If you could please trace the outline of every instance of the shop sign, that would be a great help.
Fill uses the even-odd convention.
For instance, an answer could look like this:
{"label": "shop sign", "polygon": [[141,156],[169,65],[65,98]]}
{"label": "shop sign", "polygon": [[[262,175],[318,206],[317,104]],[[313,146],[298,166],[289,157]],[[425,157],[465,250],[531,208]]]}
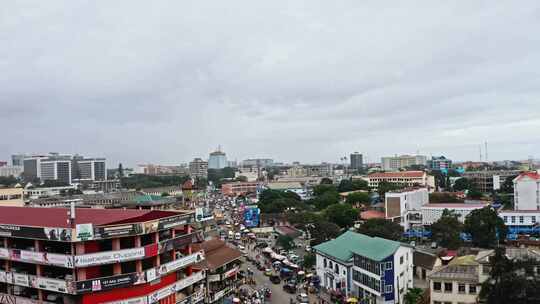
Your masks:
{"label": "shop sign", "polygon": [[34,262],[42,264],[47,264],[69,268],[73,268],[73,263],[72,256],[67,255],[42,252],[28,251],[26,250],[12,249],[10,255],[12,260],[22,261],[29,262]]}
{"label": "shop sign", "polygon": [[180,248],[191,243],[194,235],[193,233],[190,234],[182,235],[159,243],[158,247],[159,253],[167,252],[176,249]]}
{"label": "shop sign", "polygon": [[123,262],[138,259],[145,257],[145,250],[143,246],[138,248],[128,249],[116,251],[104,252],[88,254],[75,256],[75,267],[83,267],[106,264]]}
{"label": "shop sign", "polygon": [[9,250],[6,248],[0,248],[0,258],[7,259],[9,259]]}
{"label": "shop sign", "polygon": [[94,239],[94,230],[93,226],[90,222],[89,224],[78,224],[76,225],[75,234],[75,238],[73,238],[77,241],[85,241]]}
{"label": "shop sign", "polygon": [[77,293],[82,293],[108,290],[116,288],[129,287],[134,285],[141,284],[145,282],[144,273],[129,273],[131,274],[126,274],[108,277],[95,279],[91,280],[80,281],[76,282],[76,287]]}
{"label": "shop sign", "polygon": [[0,293],[0,304],[54,304],[51,302],[44,301],[38,302],[37,300],[33,300],[28,298],[19,297],[14,295],[4,294],[6,293]]}
{"label": "shop sign", "polygon": [[11,237],[25,238],[46,240],[61,241],[71,241],[71,228],[61,228],[39,227],[30,227],[14,225],[0,225],[0,236]]}
{"label": "shop sign", "polygon": [[12,273],[13,279],[13,284],[21,286],[30,287],[30,284],[28,275],[24,274],[16,273]]}
{"label": "shop sign", "polygon": [[97,227],[94,231],[95,236],[96,234],[96,238],[113,238],[125,236],[135,235],[143,233],[142,224],[126,224],[124,225]]}
{"label": "shop sign", "polygon": [[59,292],[64,293],[68,293],[68,285],[66,281],[62,280],[48,278],[42,277],[33,277],[31,281],[31,286],[35,288],[43,289],[51,291]]}
{"label": "shop sign", "polygon": [[181,225],[183,225],[191,222],[192,214],[185,214],[181,215],[178,215],[158,220],[158,230],[162,230],[167,229]]}
{"label": "shop sign", "polygon": [[231,277],[237,273],[239,269],[238,265],[237,267],[235,267],[231,269],[223,274],[224,279],[227,278]]}
{"label": "shop sign", "polygon": [[187,287],[192,285],[201,280],[205,278],[204,272],[200,272],[194,273],[190,276],[179,281],[174,284],[168,286],[157,291],[153,293],[148,296],[148,303],[155,303],[162,299]]}
{"label": "shop sign", "polygon": [[191,264],[199,262],[204,260],[204,254],[203,250],[198,252],[172,261],[168,263],[162,265],[158,267],[147,270],[147,281],[151,282],[152,281],[167,273],[172,272],[187,266]]}

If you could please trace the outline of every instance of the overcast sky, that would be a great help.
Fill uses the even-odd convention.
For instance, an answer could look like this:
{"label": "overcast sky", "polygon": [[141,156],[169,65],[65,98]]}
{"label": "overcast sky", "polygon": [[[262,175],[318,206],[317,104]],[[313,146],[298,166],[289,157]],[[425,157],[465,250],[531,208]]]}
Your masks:
{"label": "overcast sky", "polygon": [[6,1],[0,10],[0,160],[16,152],[43,152],[54,151],[107,157],[112,165],[121,162],[130,165],[148,162],[170,164],[185,162],[195,157],[207,158],[209,152],[220,144],[230,158],[271,157],[279,161],[338,162],[340,157],[356,151],[365,153],[369,161],[376,161],[383,155],[419,152],[428,156],[442,154],[457,160],[479,160],[479,145],[488,140],[490,159],[525,159],[530,155],[540,157],[540,1],[415,1],[291,1],[69,1]]}

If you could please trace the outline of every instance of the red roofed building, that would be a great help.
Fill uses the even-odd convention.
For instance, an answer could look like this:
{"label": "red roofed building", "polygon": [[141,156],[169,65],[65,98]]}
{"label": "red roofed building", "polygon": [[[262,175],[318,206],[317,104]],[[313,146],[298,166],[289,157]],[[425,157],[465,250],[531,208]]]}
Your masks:
{"label": "red roofed building", "polygon": [[191,247],[193,234],[189,225],[195,214],[191,211],[180,212],[148,210],[92,209],[75,209],[72,215],[69,209],[57,208],[0,207],[0,298],[13,303],[175,303],[195,292],[187,288],[204,279],[204,272],[192,272],[191,265],[205,258],[202,252],[193,253]]}
{"label": "red roofed building", "polygon": [[385,213],[380,211],[372,210],[368,210],[360,213],[360,219],[363,220],[367,220],[371,219],[380,218],[384,219],[385,217]]}
{"label": "red roofed building", "polygon": [[369,174],[365,179],[368,183],[371,188],[376,189],[378,188],[379,183],[384,181],[390,183],[406,185],[408,187],[416,186],[420,186],[427,187],[431,189],[435,188],[435,182],[434,177],[429,175],[423,171],[402,171],[398,172],[381,172]]}

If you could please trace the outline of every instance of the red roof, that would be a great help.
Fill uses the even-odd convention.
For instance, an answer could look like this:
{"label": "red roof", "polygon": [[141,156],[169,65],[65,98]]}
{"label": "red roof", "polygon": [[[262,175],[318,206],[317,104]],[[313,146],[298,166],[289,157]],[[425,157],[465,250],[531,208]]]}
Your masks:
{"label": "red roof", "polygon": [[525,176],[536,180],[540,179],[540,175],[536,172],[523,172],[516,178],[519,179],[520,179]]}
{"label": "red roof", "polygon": [[367,210],[369,211],[364,211],[360,213],[360,218],[366,220],[376,218],[385,218],[385,214],[382,212],[374,210]]}
{"label": "red roof", "polygon": [[[70,226],[67,221],[69,208],[43,208],[21,207],[0,207],[0,224],[23,226],[69,228]],[[168,211],[135,210],[131,209],[127,210],[121,209],[100,209],[76,208],[76,219],[75,224],[91,223],[97,226],[120,223],[131,223],[140,222],[172,216],[179,213]]]}
{"label": "red roof", "polygon": [[227,246],[225,242],[218,239],[212,239],[201,243],[196,243],[192,245],[193,252],[201,250],[205,250],[205,260],[195,265],[195,267],[200,268],[208,268],[212,270],[216,269],[229,263],[239,259],[242,257],[242,252],[236,249]]}
{"label": "red roof", "polygon": [[423,171],[402,171],[400,172],[383,172],[373,173],[368,175],[369,178],[375,178],[402,178],[406,177],[411,178],[420,178],[424,176],[425,172]]}
{"label": "red roof", "polygon": [[468,204],[462,203],[435,203],[431,204],[427,204],[421,207],[434,208],[469,208],[471,209],[482,208],[488,205],[488,203],[483,204],[481,203]]}

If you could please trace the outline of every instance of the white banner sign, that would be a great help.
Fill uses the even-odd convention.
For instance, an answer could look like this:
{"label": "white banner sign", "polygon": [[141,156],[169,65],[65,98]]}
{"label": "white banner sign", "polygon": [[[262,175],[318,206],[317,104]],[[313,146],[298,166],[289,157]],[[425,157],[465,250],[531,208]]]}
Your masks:
{"label": "white banner sign", "polygon": [[174,284],[168,286],[157,291],[153,293],[148,296],[148,303],[155,303],[162,299],[187,287],[192,285],[201,280],[204,279],[205,275],[203,271],[199,271],[201,272],[194,273],[190,276],[179,281]]}
{"label": "white banner sign", "polygon": [[14,273],[12,273],[13,277],[13,283],[16,285],[28,287],[30,287],[30,284],[28,275],[24,274]]}
{"label": "white banner sign", "polygon": [[69,268],[73,268],[73,264],[72,257],[68,255],[50,253],[44,252],[40,252],[21,250],[12,250],[11,256],[13,260],[16,260],[32,262],[43,264],[47,264]]}
{"label": "white banner sign", "polygon": [[132,260],[143,258],[145,255],[145,250],[142,246],[141,248],[128,249],[116,251],[104,252],[75,256],[75,267],[83,267],[106,264],[122,262]]}
{"label": "white banner sign", "polygon": [[158,267],[147,270],[147,281],[150,282],[158,278],[163,275],[177,270],[181,268],[204,260],[204,254],[203,250],[198,252],[178,259],[162,265]]}
{"label": "white banner sign", "polygon": [[46,290],[59,292],[63,293],[67,293],[67,285],[66,281],[62,280],[48,278],[42,277],[35,277],[32,281],[32,287],[40,289],[44,289]]}
{"label": "white banner sign", "polygon": [[0,258],[7,259],[9,259],[10,253],[9,255],[9,250],[6,248],[0,248]]}

